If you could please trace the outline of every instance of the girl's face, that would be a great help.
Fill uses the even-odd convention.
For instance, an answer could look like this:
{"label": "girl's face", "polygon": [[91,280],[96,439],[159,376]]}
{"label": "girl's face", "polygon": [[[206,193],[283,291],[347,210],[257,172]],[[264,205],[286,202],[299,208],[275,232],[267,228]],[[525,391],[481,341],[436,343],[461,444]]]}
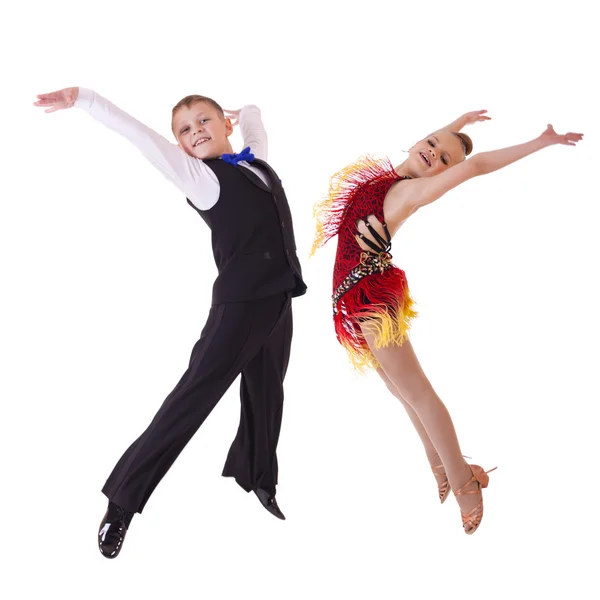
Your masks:
{"label": "girl's face", "polygon": [[427,137],[413,146],[409,151],[409,157],[408,159],[411,170],[418,177],[427,177],[436,175],[457,164],[465,159],[464,149],[461,141],[455,134],[445,131],[440,131]]}

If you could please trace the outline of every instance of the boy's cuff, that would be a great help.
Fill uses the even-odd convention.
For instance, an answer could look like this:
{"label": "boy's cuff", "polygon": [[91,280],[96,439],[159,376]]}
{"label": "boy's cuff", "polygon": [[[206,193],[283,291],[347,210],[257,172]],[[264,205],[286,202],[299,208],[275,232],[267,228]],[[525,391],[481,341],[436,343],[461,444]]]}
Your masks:
{"label": "boy's cuff", "polygon": [[93,103],[95,94],[92,90],[86,88],[80,87],[79,89],[78,96],[74,104],[75,107],[80,108],[85,110],[90,109]]}

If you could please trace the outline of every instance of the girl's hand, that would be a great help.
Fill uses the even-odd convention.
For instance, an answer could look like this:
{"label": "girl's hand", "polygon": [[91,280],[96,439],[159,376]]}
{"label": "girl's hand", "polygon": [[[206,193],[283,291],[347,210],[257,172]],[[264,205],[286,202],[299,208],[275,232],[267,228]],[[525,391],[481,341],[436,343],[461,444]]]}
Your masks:
{"label": "girl's hand", "polygon": [[50,113],[63,109],[67,109],[73,107],[79,93],[79,87],[72,87],[46,94],[37,95],[38,100],[34,102],[34,106],[43,107],[49,107],[43,112]]}
{"label": "girl's hand", "polygon": [[238,125],[241,111],[241,109],[237,110],[230,110],[224,109],[225,117],[230,119],[232,124],[232,126]]}
{"label": "girl's hand", "polygon": [[577,142],[582,140],[584,134],[570,132],[563,135],[560,135],[556,133],[551,124],[548,124],[547,129],[541,134],[540,139],[547,146],[558,144],[571,146],[575,146]]}
{"label": "girl's hand", "polygon": [[473,124],[479,122],[487,121],[492,119],[483,113],[487,113],[487,110],[480,110],[478,111],[473,111],[466,113],[461,117],[465,125]]}
{"label": "girl's hand", "polygon": [[484,114],[488,112],[486,110],[479,110],[465,113],[457,119],[448,125],[442,128],[440,131],[446,131],[456,133],[461,131],[465,126],[479,122],[490,120],[492,119]]}

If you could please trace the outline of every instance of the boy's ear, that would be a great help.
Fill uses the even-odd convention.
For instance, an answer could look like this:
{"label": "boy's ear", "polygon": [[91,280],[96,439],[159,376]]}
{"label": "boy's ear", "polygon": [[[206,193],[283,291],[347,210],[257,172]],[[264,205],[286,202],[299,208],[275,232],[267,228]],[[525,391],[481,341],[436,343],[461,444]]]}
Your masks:
{"label": "boy's ear", "polygon": [[228,138],[233,132],[233,126],[229,117],[225,117],[225,120],[226,134]]}

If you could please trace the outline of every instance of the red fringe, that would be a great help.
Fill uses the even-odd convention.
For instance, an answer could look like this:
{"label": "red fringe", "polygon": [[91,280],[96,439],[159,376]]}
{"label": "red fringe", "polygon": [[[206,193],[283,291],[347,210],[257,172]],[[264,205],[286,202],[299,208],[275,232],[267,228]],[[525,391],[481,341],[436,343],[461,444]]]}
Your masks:
{"label": "red fringe", "polygon": [[417,314],[413,307],[414,303],[410,295],[405,273],[396,267],[365,277],[344,294],[338,304],[338,311],[334,316],[334,323],[337,339],[347,351],[354,366],[361,372],[366,368],[378,368],[378,362],[368,346],[363,334],[363,329],[375,335],[375,346],[379,348],[391,345],[401,345],[406,338],[410,326],[410,322]]}
{"label": "red fringe", "polygon": [[347,209],[352,205],[357,193],[363,185],[380,181],[388,178],[399,179],[389,159],[385,158],[378,159],[367,155],[362,157],[356,162],[346,167],[331,177],[328,195],[313,207],[313,215],[317,222],[315,239],[311,251],[311,255],[339,232],[344,220]]}

